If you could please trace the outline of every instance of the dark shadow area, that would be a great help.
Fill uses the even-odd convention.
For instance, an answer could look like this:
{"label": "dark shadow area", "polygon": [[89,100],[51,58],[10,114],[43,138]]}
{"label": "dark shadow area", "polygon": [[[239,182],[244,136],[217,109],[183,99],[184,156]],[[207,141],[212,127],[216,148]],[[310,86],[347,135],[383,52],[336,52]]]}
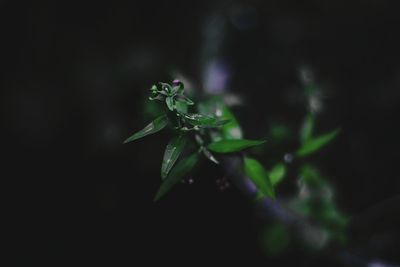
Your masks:
{"label": "dark shadow area", "polygon": [[169,137],[167,133],[149,137],[134,144],[122,145],[123,140],[148,122],[143,110],[150,86],[157,81],[171,81],[177,76],[185,76],[198,91],[206,86],[204,70],[213,59],[220,59],[230,72],[228,91],[241,97],[243,105],[234,109],[248,137],[266,136],[271,120],[285,121],[295,128],[301,123],[305,110],[298,97],[301,88],[300,69],[310,67],[317,82],[326,92],[319,131],[341,127],[342,133],[334,145],[327,147],[322,155],[315,158],[335,186],[338,205],[354,219],[349,229],[354,253],[363,257],[397,263],[400,244],[398,155],[400,148],[398,123],[400,115],[400,40],[398,36],[400,19],[395,1],[295,1],[133,1],[124,6],[114,2],[89,4],[85,2],[55,1],[28,4],[12,1],[0,2],[1,55],[0,106],[2,110],[2,174],[6,196],[4,204],[11,213],[10,245],[15,254],[13,266],[49,265],[54,266],[81,266],[164,265],[225,264],[292,266],[329,266],[331,260],[323,254],[312,257],[294,249],[280,258],[265,256],[259,246],[258,236],[261,222],[254,214],[254,206],[236,188],[221,193],[214,184],[220,172],[206,161],[194,177],[194,184],[180,186],[158,204],[152,201],[159,184],[162,154]]}

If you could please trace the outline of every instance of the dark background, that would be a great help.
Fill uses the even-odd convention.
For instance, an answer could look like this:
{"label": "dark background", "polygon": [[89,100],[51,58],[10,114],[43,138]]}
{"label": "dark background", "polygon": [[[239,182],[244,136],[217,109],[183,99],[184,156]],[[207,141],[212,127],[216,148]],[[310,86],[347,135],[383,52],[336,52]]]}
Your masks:
{"label": "dark background", "polygon": [[[188,266],[200,262],[207,263],[284,264],[314,265],[324,259],[310,259],[297,253],[281,259],[272,259],[264,255],[258,245],[259,220],[254,214],[252,204],[235,189],[221,193],[215,185],[216,169],[207,164],[197,173],[194,185],[180,186],[159,203],[154,204],[152,198],[159,184],[159,167],[168,134],[161,134],[125,147],[120,142],[147,122],[142,115],[143,102],[152,83],[172,80],[171,70],[178,70],[200,87],[202,83],[202,70],[207,59],[216,56],[223,58],[231,70],[230,91],[243,96],[247,104],[236,111],[249,138],[265,135],[270,117],[286,120],[293,125],[300,124],[305,109],[287,100],[287,95],[301,86],[298,73],[299,67],[306,65],[313,70],[316,78],[329,92],[319,126],[320,131],[340,126],[343,130],[341,137],[316,160],[335,184],[338,206],[351,215],[363,214],[376,204],[391,198],[399,193],[398,171],[400,96],[399,9],[390,1],[286,1],[132,1],[126,6],[115,2],[95,3],[60,1],[29,3],[17,1],[2,1],[0,5],[1,61],[2,156],[2,179],[8,182],[4,187],[7,196],[4,205],[12,211],[10,232],[13,237],[10,246],[16,253],[13,261],[15,266],[31,266],[37,263],[56,265],[95,265],[118,266],[143,261],[142,265],[183,263]],[[398,220],[389,203],[389,212],[383,216],[378,215],[380,224],[368,220],[351,233],[355,239],[369,241],[381,233],[395,236],[381,250],[364,246],[356,251],[363,257],[395,261],[398,239]],[[204,30],[205,22],[216,18],[224,27],[224,35],[215,55],[209,55]]]}

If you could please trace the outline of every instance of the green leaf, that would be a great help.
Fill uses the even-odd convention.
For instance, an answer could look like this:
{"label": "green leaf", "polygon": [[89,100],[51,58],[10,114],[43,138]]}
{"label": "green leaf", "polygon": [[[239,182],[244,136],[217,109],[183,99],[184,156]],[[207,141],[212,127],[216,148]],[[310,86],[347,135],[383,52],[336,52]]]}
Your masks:
{"label": "green leaf", "polygon": [[225,139],[241,139],[243,135],[242,132],[241,128],[236,118],[229,108],[228,108],[224,103],[221,108],[222,115],[221,116],[229,120],[229,123],[228,123],[224,125],[223,126],[221,130]]}
{"label": "green leaf", "polygon": [[172,95],[179,94],[183,94],[184,90],[184,85],[180,80],[174,79],[176,80],[172,81],[172,88],[171,93]]}
{"label": "green leaf", "polygon": [[171,171],[167,177],[162,183],[153,201],[157,201],[162,197],[177,183],[184,178],[184,176],[188,174],[194,167],[198,161],[199,159],[199,155],[196,151],[196,153],[194,153],[188,157],[178,162],[174,168]]}
{"label": "green leaf", "polygon": [[181,113],[186,114],[188,111],[188,105],[186,103],[178,101],[175,102],[175,107],[178,112]]}
{"label": "green leaf", "polygon": [[174,97],[167,97],[165,101],[166,101],[167,106],[169,110],[173,111],[174,109],[174,102],[175,102],[173,98]]}
{"label": "green leaf", "polygon": [[157,118],[140,131],[134,134],[124,141],[124,143],[132,142],[133,141],[151,134],[153,134],[165,128],[168,123],[168,120],[166,116],[164,115],[161,116]]}
{"label": "green leaf", "polygon": [[239,151],[255,146],[262,144],[266,141],[262,140],[257,140],[237,139],[233,139],[231,140],[223,140],[215,142],[212,143],[207,146],[209,150],[219,153],[230,153]]}
{"label": "green leaf", "polygon": [[204,148],[203,149],[202,151],[205,157],[216,164],[219,164],[219,162],[210,151]]}
{"label": "green leaf", "polygon": [[272,184],[268,175],[266,171],[262,165],[256,160],[245,156],[244,161],[244,167],[246,175],[250,177],[250,179],[254,182],[258,189],[264,196],[268,196],[275,199],[275,195]]}
{"label": "green leaf", "polygon": [[172,168],[182,151],[185,145],[186,141],[186,137],[182,134],[175,136],[171,139],[166,148],[164,153],[162,165],[161,170],[161,175],[162,179],[166,178],[169,172]]}
{"label": "green leaf", "polygon": [[176,95],[175,97],[176,101],[186,103],[188,105],[194,105],[194,102],[190,99],[187,97],[183,95]]}
{"label": "green leaf", "polygon": [[214,132],[211,137],[212,141],[218,141],[224,139],[242,139],[242,131],[238,122],[234,115],[224,102],[223,97],[213,97],[208,100],[203,102],[198,103],[197,107],[200,113],[205,115],[214,116],[218,118],[223,118],[230,121],[222,126],[221,125],[220,131],[217,133]]}
{"label": "green leaf", "polygon": [[214,117],[204,115],[200,114],[184,114],[185,119],[191,124],[195,126],[206,128],[218,127],[223,125],[229,122],[230,121]]}
{"label": "green leaf", "polygon": [[340,129],[336,129],[328,133],[318,136],[320,137],[313,138],[307,141],[297,150],[296,155],[300,157],[308,156],[309,155],[317,151],[321,148],[326,145],[330,142],[340,133]]}
{"label": "green leaf", "polygon": [[284,177],[286,173],[286,168],[284,164],[280,163],[274,166],[270,172],[269,175],[270,180],[273,186],[277,185]]}
{"label": "green leaf", "polygon": [[303,144],[312,138],[312,134],[314,127],[315,122],[315,118],[312,114],[308,114],[305,118],[301,129],[300,132],[300,140]]}

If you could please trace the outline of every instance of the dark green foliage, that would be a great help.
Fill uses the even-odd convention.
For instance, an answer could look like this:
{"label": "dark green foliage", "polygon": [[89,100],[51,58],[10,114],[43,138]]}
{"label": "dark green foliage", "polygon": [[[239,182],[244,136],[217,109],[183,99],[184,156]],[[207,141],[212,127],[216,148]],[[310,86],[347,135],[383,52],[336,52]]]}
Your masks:
{"label": "dark green foliage", "polygon": [[[249,177],[257,189],[256,200],[267,197],[275,199],[275,191],[287,174],[288,166],[278,161],[268,170],[257,160],[244,155],[244,150],[264,144],[265,140],[254,140],[244,139],[241,127],[231,111],[220,97],[214,97],[197,105],[197,110],[189,110],[195,107],[193,101],[184,95],[184,85],[178,81],[174,81],[171,85],[166,83],[159,83],[151,87],[151,95],[149,99],[161,104],[164,114],[153,121],[142,130],[128,138],[124,143],[133,141],[150,134],[156,133],[169,125],[174,134],[165,150],[161,167],[161,173],[162,183],[154,199],[156,201],[162,197],[191,172],[202,156],[216,164],[220,164],[213,153],[223,154],[235,153],[239,157],[243,158],[243,168],[245,175]],[[327,197],[319,197],[327,187],[317,170],[308,165],[304,165],[299,169],[300,185],[314,193],[310,196],[294,199],[289,206],[294,211],[319,222],[332,232],[341,235],[346,219],[335,207],[331,198]],[[305,117],[300,133],[300,147],[295,154],[299,159],[316,152],[335,138],[339,134],[339,129],[316,137],[313,136],[315,125],[315,116],[310,114]],[[265,243],[270,253],[275,254],[283,250],[287,245],[289,238],[286,228],[275,226],[265,233]],[[275,127],[272,137],[281,141],[285,140],[290,134],[290,130],[283,125],[278,125],[279,129]],[[311,204],[317,200],[318,205]],[[221,158],[225,155],[216,155]],[[181,156],[190,154],[186,157]]]}
{"label": "dark green foliage", "polygon": [[168,144],[165,150],[161,170],[161,176],[163,179],[166,177],[178,158],[182,151],[185,145],[186,141],[186,137],[183,133],[178,135],[174,136]]}
{"label": "dark green foliage", "polygon": [[221,119],[214,117],[198,114],[183,114],[184,117],[191,125],[201,127],[207,128],[218,127],[228,123],[230,121],[225,119]]}
{"label": "dark green foliage", "polygon": [[223,140],[215,142],[212,143],[207,146],[208,149],[214,152],[221,153],[229,153],[236,152],[255,146],[262,144],[266,141],[262,140],[255,140],[237,139],[234,139],[230,140]]}
{"label": "dark green foliage", "polygon": [[[293,171],[289,172],[290,162],[285,159],[285,164],[274,159],[269,171],[257,160],[246,155],[248,149],[257,146],[265,150],[264,140],[254,140],[244,139],[241,127],[234,115],[224,102],[222,97],[213,97],[195,106],[193,101],[184,95],[184,85],[180,81],[175,81],[171,84],[159,82],[151,87],[149,99],[161,104],[161,109],[151,106],[150,112],[155,114],[164,113],[144,128],[127,139],[125,143],[130,142],[163,129],[168,125],[174,134],[165,150],[161,167],[161,173],[162,183],[154,198],[155,202],[160,199],[191,172],[202,156],[218,165],[219,161],[213,153],[217,153],[218,159],[228,156],[223,154],[236,153],[235,157],[243,159],[243,165],[238,167],[243,169],[246,176],[250,178],[256,187],[257,191],[254,199],[259,200],[267,197],[275,199],[275,191],[284,178]],[[282,206],[302,218],[317,223],[320,230],[325,232],[340,241],[344,241],[344,228],[347,223],[347,218],[334,205],[331,189],[317,169],[302,163],[299,168],[295,167],[299,179],[298,184],[300,188],[298,196],[285,202]],[[310,113],[305,118],[299,133],[300,148],[296,150],[294,154],[298,160],[318,151],[333,140],[340,133],[339,129],[314,137],[313,134],[316,122],[316,116]],[[266,230],[263,235],[262,244],[269,254],[278,254],[288,247],[290,239],[290,233],[288,228],[281,224],[276,224]],[[292,130],[284,124],[274,124],[271,128],[270,137],[275,148],[292,136]],[[190,155],[185,158],[181,155]]]}
{"label": "dark green foliage", "polygon": [[316,152],[324,146],[331,142],[340,133],[340,129],[336,129],[328,133],[321,135],[320,136],[306,139],[301,147],[297,150],[296,155],[299,157],[304,157]]}
{"label": "dark green foliage", "polygon": [[167,126],[168,122],[167,117],[164,115],[162,115],[146,126],[145,128],[138,132],[134,134],[123,142],[126,143],[131,142],[151,134],[153,134],[161,130]]}
{"label": "dark green foliage", "polygon": [[[194,102],[184,95],[184,84],[178,81],[175,81],[171,84],[161,82],[151,87],[149,99],[159,101],[165,104],[165,114],[156,119],[142,130],[128,138],[124,143],[133,141],[150,134],[158,132],[170,124],[175,132],[175,136],[171,139],[166,148],[164,154],[161,169],[161,178],[164,180],[155,198],[156,201],[166,193],[191,170],[201,155],[217,165],[219,162],[211,152],[225,153],[236,152],[262,143],[265,141],[246,140],[242,139],[236,140],[230,140],[241,136],[241,129],[233,115],[221,100],[217,100],[199,105],[199,110],[203,110],[205,114],[195,113],[189,113],[189,106],[194,105]],[[176,162],[182,153],[188,141],[192,141],[198,147],[197,151],[189,157],[183,159],[174,167]],[[190,131],[195,131],[194,139],[190,139]],[[220,140],[209,144],[204,140]],[[209,132],[208,128],[215,131]]]}
{"label": "dark green foliage", "polygon": [[166,194],[173,186],[184,178],[194,167],[195,166],[199,159],[199,155],[197,152],[180,161],[171,171],[168,176],[162,183],[154,199],[154,202],[158,200]]}

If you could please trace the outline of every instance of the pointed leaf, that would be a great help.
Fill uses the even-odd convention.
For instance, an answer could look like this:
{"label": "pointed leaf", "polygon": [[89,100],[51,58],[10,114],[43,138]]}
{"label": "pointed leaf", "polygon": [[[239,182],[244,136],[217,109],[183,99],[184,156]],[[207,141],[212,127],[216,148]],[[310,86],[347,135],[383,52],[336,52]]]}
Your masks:
{"label": "pointed leaf", "polygon": [[308,114],[305,118],[300,132],[300,140],[303,144],[312,138],[312,133],[314,128],[315,120],[314,116],[312,114]]}
{"label": "pointed leaf", "polygon": [[223,98],[219,97],[213,97],[207,101],[198,103],[197,107],[200,113],[206,115],[210,116],[214,116],[218,118],[223,118],[230,121],[229,122],[220,127],[219,133],[213,133],[211,137],[212,141],[218,141],[224,139],[242,139],[242,131],[238,122],[234,115],[227,106],[224,102]]}
{"label": "pointed leaf", "polygon": [[178,112],[181,113],[186,114],[188,111],[188,105],[185,103],[180,101],[176,101],[175,103],[175,107]]}
{"label": "pointed leaf", "polygon": [[184,114],[185,119],[191,124],[195,126],[206,128],[218,127],[223,125],[229,122],[230,121],[214,117],[204,115],[200,114]]}
{"label": "pointed leaf", "polygon": [[219,162],[210,151],[204,148],[202,151],[205,157],[216,164],[219,164]]}
{"label": "pointed leaf", "polygon": [[198,161],[199,159],[199,155],[196,151],[196,153],[194,153],[188,157],[178,162],[177,164],[171,171],[167,177],[162,183],[154,199],[154,202],[158,200],[162,197],[177,183],[185,177],[194,167]]}
{"label": "pointed leaf", "polygon": [[271,182],[267,173],[263,166],[256,160],[245,156],[244,161],[244,167],[246,175],[252,180],[257,187],[259,191],[263,194],[261,195],[272,197],[270,198],[275,198],[275,194]]}
{"label": "pointed leaf", "polygon": [[169,110],[173,111],[174,109],[174,101],[172,97],[167,97],[166,99],[166,103]]}
{"label": "pointed leaf", "polygon": [[286,173],[286,168],[284,164],[280,163],[274,166],[270,172],[269,175],[270,180],[273,186],[277,185],[284,177]]}
{"label": "pointed leaf", "polygon": [[175,97],[176,101],[186,103],[188,105],[194,105],[194,102],[190,99],[187,97],[183,95],[176,95]]}
{"label": "pointed leaf", "polygon": [[244,149],[262,144],[266,141],[262,140],[257,140],[237,139],[234,139],[230,140],[223,140],[215,142],[212,143],[208,145],[208,149],[214,152],[221,153],[228,153],[240,151]]}
{"label": "pointed leaf", "polygon": [[307,141],[297,150],[296,155],[300,157],[303,157],[311,154],[317,151],[324,146],[330,142],[339,134],[340,130],[341,129],[337,129],[330,132],[311,139]]}
{"label": "pointed leaf", "polygon": [[133,141],[151,134],[153,134],[163,129],[167,125],[168,121],[167,117],[164,115],[157,118],[140,131],[134,134],[124,141],[124,143],[127,143]]}
{"label": "pointed leaf", "polygon": [[164,154],[163,159],[161,170],[161,175],[162,179],[166,178],[169,172],[172,168],[182,151],[185,145],[186,141],[186,137],[182,134],[176,136],[171,139],[167,146]]}

